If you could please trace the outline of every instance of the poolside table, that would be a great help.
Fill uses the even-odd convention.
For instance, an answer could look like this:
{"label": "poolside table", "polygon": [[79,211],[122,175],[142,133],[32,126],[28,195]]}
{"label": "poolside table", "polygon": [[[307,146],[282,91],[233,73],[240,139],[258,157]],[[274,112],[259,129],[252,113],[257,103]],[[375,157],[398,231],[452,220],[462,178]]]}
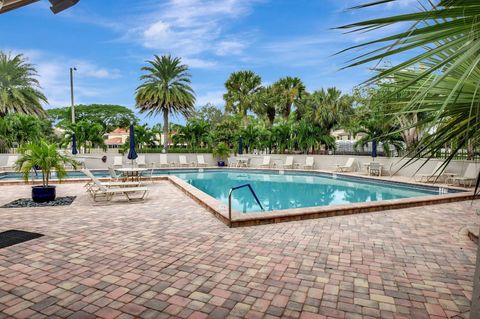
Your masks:
{"label": "poolside table", "polygon": [[115,169],[120,172],[124,175],[126,181],[129,177],[132,181],[139,181],[139,178],[142,172],[144,172],[148,170],[147,168],[131,167],[130,168],[124,167],[126,168],[121,168]]}

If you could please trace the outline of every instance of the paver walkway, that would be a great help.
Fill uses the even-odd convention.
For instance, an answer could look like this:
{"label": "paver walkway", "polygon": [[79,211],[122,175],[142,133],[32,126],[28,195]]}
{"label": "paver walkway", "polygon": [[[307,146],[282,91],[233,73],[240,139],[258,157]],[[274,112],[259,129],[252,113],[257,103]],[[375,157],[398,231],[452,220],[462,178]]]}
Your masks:
{"label": "paver walkway", "polygon": [[[79,184],[59,185],[59,195],[79,195],[73,205],[65,207],[16,209],[0,209],[0,230],[19,229],[44,233],[45,237],[0,250],[0,318],[94,318],[207,318],[272,318],[276,317],[295,318],[443,318],[468,311],[476,249],[463,232],[465,226],[477,217],[474,211],[479,203],[466,202],[243,228],[230,229],[169,183],[161,182],[154,185],[146,203],[93,206]],[[29,194],[28,186],[5,186],[0,188],[0,205]]]}

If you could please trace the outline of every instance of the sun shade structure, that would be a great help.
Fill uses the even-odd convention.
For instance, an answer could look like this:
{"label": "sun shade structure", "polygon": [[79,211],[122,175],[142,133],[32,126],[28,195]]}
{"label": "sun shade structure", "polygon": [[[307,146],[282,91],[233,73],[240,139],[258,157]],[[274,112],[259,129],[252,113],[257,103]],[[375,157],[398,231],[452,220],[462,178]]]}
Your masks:
{"label": "sun shade structure", "polygon": [[[38,0],[0,0],[0,14],[22,7],[40,1]],[[71,7],[79,2],[79,0],[48,0],[51,4],[50,8],[53,13],[56,14]]]}

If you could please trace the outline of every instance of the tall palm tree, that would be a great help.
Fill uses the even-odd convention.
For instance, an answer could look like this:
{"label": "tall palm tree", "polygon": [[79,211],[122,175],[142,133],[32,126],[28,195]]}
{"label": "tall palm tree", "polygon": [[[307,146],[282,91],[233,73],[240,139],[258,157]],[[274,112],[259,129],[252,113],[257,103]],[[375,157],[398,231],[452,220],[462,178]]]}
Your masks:
{"label": "tall palm tree", "polygon": [[272,126],[275,120],[276,116],[277,107],[280,101],[279,96],[272,86],[267,87],[262,89],[257,93],[255,101],[254,100],[255,105],[253,109],[255,113],[259,116],[266,118],[270,127]]}
{"label": "tall palm tree", "polygon": [[313,114],[315,121],[321,125],[325,130],[329,131],[334,128],[337,124],[341,123],[353,113],[351,98],[347,95],[342,94],[340,90],[334,87],[331,87],[326,90],[322,89],[313,93],[314,100],[317,106]]}
{"label": "tall palm tree", "polygon": [[36,78],[37,72],[33,65],[27,62],[27,59],[21,54],[13,56],[0,51],[0,118],[10,113],[22,113],[32,115],[43,116],[46,114],[42,107],[41,103],[48,103],[47,99],[40,89],[39,81]]}
{"label": "tall palm tree", "polygon": [[287,76],[278,80],[278,81],[273,84],[273,86],[283,101],[280,105],[280,111],[282,114],[285,121],[287,120],[291,112],[292,108],[296,101],[302,98],[306,90],[305,86],[299,77],[291,77]]}
{"label": "tall palm tree", "polygon": [[247,113],[254,107],[256,95],[261,88],[262,81],[260,76],[251,71],[240,71],[232,73],[226,82],[225,85],[227,92],[223,96],[226,103],[225,107],[227,111],[237,113],[242,115],[244,128],[247,128]]}
{"label": "tall palm tree", "polygon": [[144,81],[136,90],[136,105],[140,109],[140,113],[147,113],[150,117],[159,113],[163,113],[163,121],[164,149],[167,150],[168,146],[168,120],[170,114],[180,114],[187,117],[194,111],[195,95],[193,90],[190,85],[191,81],[191,76],[188,72],[188,66],[181,63],[181,59],[167,55],[161,56],[155,55],[153,60],[146,61],[148,65],[140,69],[146,73],[140,76],[140,80]]}

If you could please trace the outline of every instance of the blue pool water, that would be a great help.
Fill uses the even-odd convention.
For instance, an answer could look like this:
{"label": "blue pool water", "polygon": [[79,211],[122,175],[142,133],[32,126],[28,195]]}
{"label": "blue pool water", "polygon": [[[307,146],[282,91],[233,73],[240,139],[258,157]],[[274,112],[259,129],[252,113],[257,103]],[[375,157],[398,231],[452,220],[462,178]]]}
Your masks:
{"label": "blue pool water", "polygon": [[[247,171],[227,169],[217,170],[210,170],[206,169],[201,171],[197,169],[183,170],[169,169],[165,170],[156,170],[153,174],[157,176],[166,175],[175,175],[189,183],[195,187],[227,205],[228,201],[228,193],[230,188],[244,184],[251,184],[266,211],[306,207],[335,205],[353,203],[410,198],[431,195],[439,195],[439,187],[420,186],[382,181],[373,181],[363,178],[348,177],[340,176],[336,177],[329,174],[311,172],[286,172],[282,175],[277,171]],[[259,212],[260,208],[247,188],[235,190],[232,200],[232,207],[236,210],[242,212]],[[18,180],[22,177],[17,173],[0,173],[0,180]],[[67,178],[87,178],[82,172],[69,172]],[[109,177],[109,171],[97,170],[92,173],[98,177]],[[443,192],[455,192],[455,190],[443,189]]]}
{"label": "blue pool water", "polygon": [[[306,207],[335,205],[353,203],[400,199],[439,194],[438,188],[418,187],[406,184],[371,181],[366,179],[345,177],[335,177],[325,174],[303,174],[298,172],[281,174],[270,172],[221,171],[214,172],[209,171],[205,172],[178,173],[175,174],[197,188],[228,205],[228,193],[230,188],[240,185],[249,183],[253,187],[266,211]],[[241,212],[255,212],[261,210],[248,189],[244,188],[233,192],[232,207]]]}

